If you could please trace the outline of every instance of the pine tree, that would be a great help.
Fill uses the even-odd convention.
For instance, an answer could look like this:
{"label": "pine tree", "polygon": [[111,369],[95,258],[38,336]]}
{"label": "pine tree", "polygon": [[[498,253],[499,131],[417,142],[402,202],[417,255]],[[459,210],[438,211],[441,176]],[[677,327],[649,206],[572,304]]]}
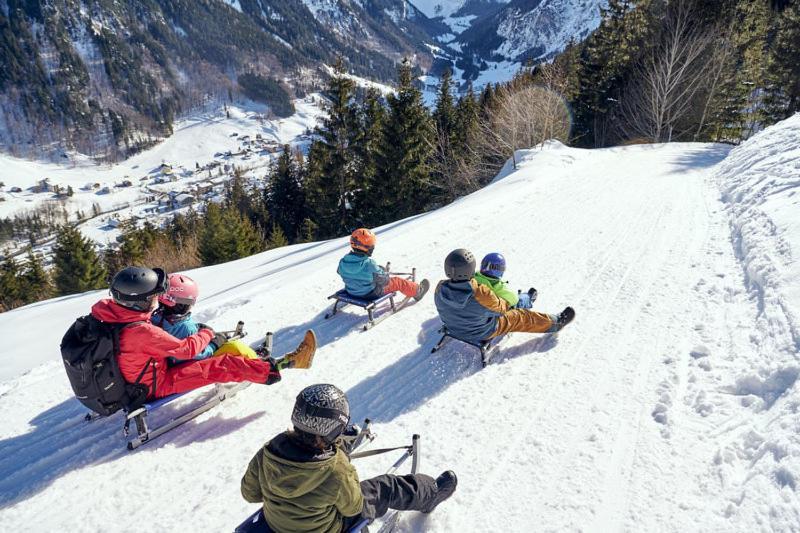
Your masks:
{"label": "pine tree", "polygon": [[222,207],[214,203],[208,203],[206,210],[199,248],[199,253],[204,265],[212,265],[237,259],[257,253],[264,249],[263,237],[251,222],[237,211],[232,206]]}
{"label": "pine tree", "polygon": [[433,115],[433,121],[438,131],[444,133],[447,137],[451,136],[454,127],[455,117],[455,109],[452,92],[452,76],[450,70],[446,69],[442,76],[437,93],[437,98]]}
{"label": "pine tree", "polygon": [[736,29],[733,40],[741,58],[737,71],[735,94],[742,117],[740,138],[746,139],[756,131],[764,120],[763,91],[766,85],[766,71],[768,59],[768,34],[771,14],[768,0],[739,0],[736,7]]}
{"label": "pine tree", "polygon": [[151,224],[146,221],[142,228],[137,228],[134,221],[127,221],[121,224],[122,233],[119,254],[119,259],[127,265],[149,266],[142,263],[148,250],[152,247],[158,236],[158,230]]}
{"label": "pine tree", "polygon": [[21,279],[19,266],[13,257],[7,257],[0,265],[0,306],[6,310],[10,310],[24,303],[23,295],[24,288]]}
{"label": "pine tree", "polygon": [[48,273],[44,268],[41,258],[37,255],[29,248],[27,254],[27,259],[22,277],[24,286],[24,297],[25,303],[30,303],[46,299],[52,297],[54,293],[52,281]]}
{"label": "pine tree", "polygon": [[382,210],[387,219],[392,220],[405,217],[420,211],[429,205],[433,191],[431,184],[429,163],[432,152],[431,148],[433,134],[430,116],[423,103],[421,93],[414,85],[411,65],[406,58],[399,67],[397,93],[387,96],[389,111],[384,131],[385,151],[381,154],[376,190],[371,194],[378,194]]}
{"label": "pine tree", "polygon": [[380,207],[380,202],[376,202],[376,196],[372,191],[380,189],[377,185],[379,158],[384,146],[383,132],[386,119],[386,110],[383,104],[381,95],[376,89],[370,88],[367,92],[365,99],[359,110],[360,132],[355,147],[358,163],[358,171],[363,183],[363,188],[359,203],[363,206],[362,217],[358,225],[371,227],[379,225],[387,221]]}
{"label": "pine tree", "polygon": [[649,41],[648,36],[657,17],[653,12],[650,1],[644,0],[634,5],[633,0],[609,0],[607,8],[601,9],[602,21],[597,30],[586,40],[580,55],[577,79],[580,85],[572,105],[575,115],[574,140],[582,145],[599,147],[608,144],[610,137],[608,130],[610,120],[617,107],[627,77]]}
{"label": "pine tree", "polygon": [[495,104],[494,92],[491,84],[486,84],[481,94],[479,99],[479,103],[480,115],[482,118],[488,116]]}
{"label": "pine tree", "polygon": [[309,151],[306,177],[307,191],[322,234],[328,236],[337,235],[347,231],[356,215],[359,207],[347,201],[348,196],[362,185],[358,175],[353,146],[358,135],[358,119],[356,107],[352,101],[355,87],[354,82],[344,75],[343,66],[340,60],[334,74],[329,81],[326,95],[329,99],[322,125],[316,130],[321,139],[314,142]]}
{"label": "pine tree", "polygon": [[106,271],[103,264],[97,254],[93,243],[87,238],[83,237],[77,229],[68,225],[64,225],[59,230],[54,248],[54,280],[57,291],[61,295],[73,294],[106,287]]}
{"label": "pine tree", "polygon": [[276,224],[282,229],[284,234],[294,236],[298,234],[306,214],[305,196],[300,179],[300,169],[303,161],[298,161],[298,156],[293,153],[289,145],[285,145],[281,154],[270,172],[269,181],[265,191],[266,203],[274,228]]}
{"label": "pine tree", "polygon": [[273,224],[270,234],[267,241],[267,248],[270,249],[279,248],[285,246],[289,244],[288,240],[285,234],[279,225]]}
{"label": "pine tree", "polygon": [[459,98],[455,111],[453,138],[453,150],[456,157],[464,157],[469,148],[473,136],[477,134],[479,119],[479,109],[471,84],[466,93]]}
{"label": "pine tree", "polygon": [[774,123],[792,115],[800,110],[800,1],[796,0],[784,8],[780,16],[773,46],[771,47],[768,74],[767,93],[765,97],[766,111],[768,123]]}
{"label": "pine tree", "polygon": [[312,242],[315,240],[317,229],[317,225],[309,218],[305,218],[301,226],[300,233],[297,239],[297,242]]}

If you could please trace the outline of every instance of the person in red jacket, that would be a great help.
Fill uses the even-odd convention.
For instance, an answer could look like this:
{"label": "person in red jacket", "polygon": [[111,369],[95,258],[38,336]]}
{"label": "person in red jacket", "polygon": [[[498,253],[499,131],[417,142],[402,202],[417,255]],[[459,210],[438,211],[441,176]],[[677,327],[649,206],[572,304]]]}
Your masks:
{"label": "person in red jacket", "polygon": [[[316,339],[312,331],[306,332],[306,336],[296,350],[288,354],[278,363],[227,355],[201,360],[192,360],[193,356],[200,352],[212,342],[219,346],[224,342],[224,335],[215,333],[213,329],[203,324],[197,334],[181,339],[177,339],[151,323],[150,318],[158,303],[158,296],[168,289],[168,275],[161,269],[128,267],[115,274],[110,289],[112,298],[99,301],[92,308],[91,315],[105,323],[128,324],[120,331],[118,363],[125,380],[130,383],[138,383],[148,387],[148,399],[158,398],[195,389],[212,383],[249,381],[255,383],[273,384],[281,379],[279,368],[309,368],[316,348]],[[174,366],[168,365],[168,357],[186,361]]]}

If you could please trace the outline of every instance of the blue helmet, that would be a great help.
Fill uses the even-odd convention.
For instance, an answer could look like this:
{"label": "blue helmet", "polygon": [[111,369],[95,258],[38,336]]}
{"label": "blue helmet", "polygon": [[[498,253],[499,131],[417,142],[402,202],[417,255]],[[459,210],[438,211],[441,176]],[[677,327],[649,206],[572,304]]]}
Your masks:
{"label": "blue helmet", "polygon": [[490,253],[485,256],[481,262],[480,271],[483,274],[498,279],[502,278],[506,268],[506,261],[503,255],[499,253]]}

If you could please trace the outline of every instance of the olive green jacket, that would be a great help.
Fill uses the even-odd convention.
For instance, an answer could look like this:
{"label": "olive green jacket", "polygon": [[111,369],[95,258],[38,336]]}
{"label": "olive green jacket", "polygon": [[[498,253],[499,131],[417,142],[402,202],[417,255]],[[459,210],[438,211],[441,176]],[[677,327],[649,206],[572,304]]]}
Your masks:
{"label": "olive green jacket", "polygon": [[[278,533],[303,532],[338,533],[342,530],[343,517],[356,516],[362,511],[363,498],[357,473],[344,452],[338,447],[322,456],[304,457],[284,433],[277,436],[263,447],[251,460],[241,483],[241,493],[246,500],[253,503],[262,503],[264,515],[269,526]],[[282,455],[302,460],[285,459]]]}
{"label": "olive green jacket", "polygon": [[519,301],[518,293],[508,288],[506,281],[486,276],[479,272],[474,275],[474,279],[480,284],[488,286],[498,297],[508,302],[509,307],[515,307]]}

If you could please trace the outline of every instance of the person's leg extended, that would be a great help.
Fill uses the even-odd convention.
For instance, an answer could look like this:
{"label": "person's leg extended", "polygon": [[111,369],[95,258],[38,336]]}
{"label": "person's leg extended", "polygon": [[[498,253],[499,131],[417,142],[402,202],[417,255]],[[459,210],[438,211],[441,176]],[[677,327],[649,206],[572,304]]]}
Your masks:
{"label": "person's leg extended", "polygon": [[279,374],[270,363],[259,360],[247,359],[239,356],[224,355],[168,368],[157,384],[156,397],[161,397],[191,390],[213,383],[237,382],[248,381],[256,383],[266,383],[271,374]]}
{"label": "person's leg extended", "polygon": [[557,321],[557,316],[537,312],[526,309],[514,309],[499,317],[496,329],[490,338],[512,332],[544,333],[549,331]]}
{"label": "person's leg extended", "polygon": [[386,514],[389,509],[404,510],[421,510],[435,495],[437,490],[436,481],[431,477],[423,474],[396,476],[398,475],[384,474],[373,478],[361,481],[361,488],[364,499],[364,508],[358,519],[366,518],[371,521]]}
{"label": "person's leg extended", "polygon": [[393,276],[389,280],[388,284],[384,288],[383,293],[385,294],[397,291],[408,297],[416,297],[419,285],[417,283],[407,279]]}

